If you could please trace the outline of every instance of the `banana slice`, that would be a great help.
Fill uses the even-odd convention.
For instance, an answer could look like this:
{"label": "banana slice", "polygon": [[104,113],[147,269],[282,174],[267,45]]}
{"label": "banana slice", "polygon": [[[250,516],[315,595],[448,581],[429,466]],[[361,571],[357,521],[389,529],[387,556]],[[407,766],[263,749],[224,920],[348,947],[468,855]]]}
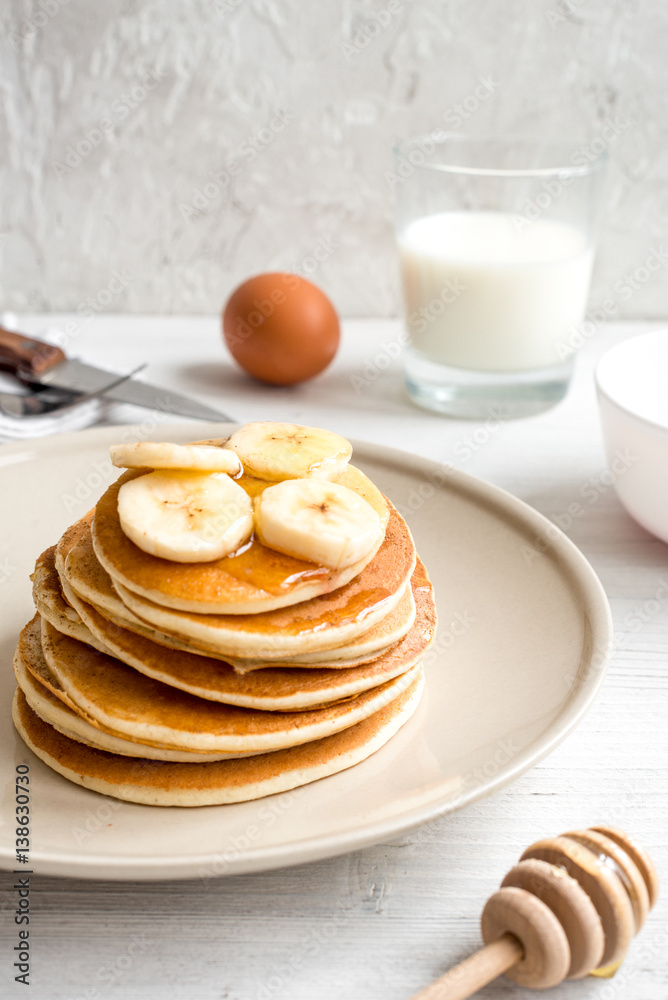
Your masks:
{"label": "banana slice", "polygon": [[220,472],[235,476],[243,470],[239,456],[228,449],[211,445],[180,445],[169,442],[155,442],[141,441],[133,443],[113,445],[109,448],[112,465],[122,468],[133,469],[145,468],[160,469],[193,470],[207,472]]}
{"label": "banana slice", "polygon": [[255,422],[246,425],[231,435],[224,447],[238,454],[248,475],[259,479],[278,482],[288,479],[308,478],[324,480],[337,479],[344,471],[352,454],[352,447],[346,439],[328,430],[281,422]]}
{"label": "banana slice", "polygon": [[337,569],[348,566],[362,559],[378,545],[383,533],[383,529],[380,517],[367,501],[350,489],[341,485],[314,479],[288,479],[264,490],[255,503],[255,529],[261,543],[280,552]]}
{"label": "banana slice", "polygon": [[140,548],[151,555],[178,562],[206,562],[221,558],[233,551],[249,538],[253,529],[252,501],[245,491],[227,475],[220,473],[207,474],[172,470],[151,472],[128,481],[120,489],[118,497],[118,511],[123,532]]}

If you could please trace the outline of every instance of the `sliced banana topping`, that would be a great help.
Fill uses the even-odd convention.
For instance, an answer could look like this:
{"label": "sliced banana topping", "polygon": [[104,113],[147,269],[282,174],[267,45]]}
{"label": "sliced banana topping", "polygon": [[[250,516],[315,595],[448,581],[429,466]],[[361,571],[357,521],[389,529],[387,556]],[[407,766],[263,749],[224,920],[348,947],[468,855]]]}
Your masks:
{"label": "sliced banana topping", "polygon": [[346,439],[328,430],[281,422],[254,422],[244,426],[232,434],[224,447],[238,454],[248,475],[259,479],[278,482],[289,479],[309,478],[323,480],[337,479],[344,471],[352,454],[352,447]]}
{"label": "sliced banana topping", "polygon": [[119,492],[118,509],[122,530],[142,550],[152,555],[178,562],[205,562],[219,559],[233,551],[249,538],[253,529],[252,501],[245,491],[227,475],[222,473],[201,473],[170,470],[147,473],[124,483]]}
{"label": "sliced banana topping", "polygon": [[180,445],[169,442],[157,442],[142,441],[133,443],[113,445],[109,448],[112,464],[121,468],[134,469],[145,468],[160,469],[193,470],[205,472],[220,472],[235,476],[242,471],[241,461],[236,453],[225,448],[212,445]]}
{"label": "sliced banana topping", "polygon": [[367,556],[381,541],[383,530],[379,515],[366,500],[350,489],[341,485],[316,479],[287,479],[282,482],[265,489],[255,502],[255,530],[261,542],[267,546],[283,553],[338,569],[351,565]]}

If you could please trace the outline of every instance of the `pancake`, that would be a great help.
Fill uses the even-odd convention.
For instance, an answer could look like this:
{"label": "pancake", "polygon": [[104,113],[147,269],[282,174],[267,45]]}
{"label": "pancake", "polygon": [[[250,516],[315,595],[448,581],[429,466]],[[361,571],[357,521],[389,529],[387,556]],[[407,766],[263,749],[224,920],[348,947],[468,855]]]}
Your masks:
{"label": "pancake", "polygon": [[14,670],[19,687],[25,696],[27,703],[40,718],[64,735],[88,746],[127,756],[144,757],[149,759],[188,762],[198,762],[232,758],[238,755],[220,754],[197,754],[148,746],[124,739],[93,726],[71,709],[61,700],[53,694],[49,688],[37,680],[33,673],[29,673],[17,649],[14,659]]}
{"label": "pancake", "polygon": [[[435,609],[431,586],[406,524],[393,506],[361,472],[349,465],[337,481],[365,497],[381,518],[384,533],[375,550],[356,563],[339,570],[281,554],[252,537],[230,556],[204,563],[185,563],[154,557],[137,547],[122,531],[117,508],[121,484],[146,474],[148,470],[128,470],[106,491],[94,510],[65,531],[56,545],[39,556],[32,579],[37,616],[22,630],[13,663],[18,685],[13,711],[15,724],[24,740],[46,764],[76,783],[125,800],[158,805],[196,806],[248,800],[290,789],[351,766],[381,747],[416,710],[423,686],[422,660],[435,635]],[[253,499],[272,484],[242,474],[236,480]]]}
{"label": "pancake", "polygon": [[[376,711],[408,686],[421,668],[419,664],[399,676],[353,698],[340,701],[325,707],[296,712],[267,712],[233,706],[198,698],[139,673],[118,661],[55,631],[46,620],[41,620],[41,644],[45,660],[60,685],[67,704],[93,724],[136,742],[196,752],[220,751],[234,753],[275,750],[318,739],[352,725]],[[37,617],[23,629],[19,643],[20,655],[30,670],[32,644],[39,640],[40,623]]]}
{"label": "pancake", "polygon": [[33,601],[41,601],[48,618],[49,614],[57,621],[62,619],[63,631],[70,625],[76,627],[81,625],[81,620],[75,609],[62,600],[55,565],[55,546],[51,546],[40,555],[36,561],[35,569],[31,575]]}
{"label": "pancake", "polygon": [[[374,646],[364,643],[367,651],[356,653],[357,640],[331,650],[318,651],[294,657],[282,656],[275,662],[262,658],[256,659],[231,656],[204,642],[183,641],[154,629],[147,623],[139,623],[111,613],[107,608],[88,599],[86,604],[109,623],[150,639],[160,646],[187,652],[197,652],[210,658],[219,660],[234,667],[235,671],[241,674],[264,668],[297,666],[305,668],[326,669],[347,668],[370,663],[390,649],[392,644],[375,647],[377,641],[386,637],[374,628],[369,631],[375,633],[369,643],[374,642]],[[397,630],[397,640],[412,626],[405,613],[404,597],[408,597],[408,586],[399,604],[387,617],[403,617],[401,628]],[[71,604],[80,599],[64,580],[62,586],[64,595]]]}
{"label": "pancake", "polygon": [[[228,656],[228,661],[240,673],[267,667],[294,666],[311,669],[343,669],[372,662],[387,652],[410,631],[414,624],[416,616],[416,607],[412,582],[416,570],[405,587],[396,606],[380,622],[373,626],[366,632],[340,647],[283,657],[276,661]],[[416,567],[422,564],[417,560]]]}
{"label": "pancake", "polygon": [[[240,674],[225,663],[196,653],[173,650],[169,654],[157,643],[113,624],[103,617],[90,605],[73,595],[72,599],[85,624],[97,641],[95,648],[117,658],[144,674],[200,697],[240,706],[272,711],[300,710],[349,697],[389,680],[415,665],[429,647],[434,633],[435,617],[432,589],[423,566],[419,559],[411,581],[418,610],[409,633],[382,655],[361,668],[340,669],[272,668]],[[52,548],[41,555],[37,565],[43,569],[42,576],[50,588],[59,586],[57,574],[47,570],[53,563]],[[47,594],[49,605],[57,605],[57,594]],[[52,621],[46,618],[57,630],[71,636]]]}
{"label": "pancake", "polygon": [[[73,714],[82,725],[66,726],[65,734],[93,746],[97,745],[101,748],[136,756],[129,748],[137,746],[146,751],[138,754],[156,759],[195,760],[227,759],[252,755],[255,751],[237,753],[207,751],[200,753],[172,749],[160,744],[134,743],[125,736],[95,720],[87,718],[62,685],[44,657],[41,641],[41,622],[33,620],[22,631],[14,656],[13,665],[16,678],[37,714],[60,730],[60,726],[50,718],[48,705],[58,704],[65,713],[60,719],[70,719]],[[75,732],[76,727],[83,733],[96,733],[97,740],[82,739]],[[116,750],[113,745],[105,745],[108,741],[124,745],[125,751]],[[32,702],[37,700],[39,694],[43,696],[40,702],[45,711]]]}
{"label": "pancake", "polygon": [[422,679],[419,675],[406,690],[367,719],[339,733],[302,746],[242,759],[203,763],[177,763],[129,758],[88,747],[65,736],[39,718],[27,703],[22,691],[17,691],[13,705],[14,724],[24,741],[43,762],[72,782],[113,797],[146,805],[193,807],[246,801],[289,790],[346,769],[360,762],[384,745],[409,719],[418,705],[422,689]]}
{"label": "pancake", "polygon": [[165,633],[211,646],[230,656],[263,658],[274,662],[290,655],[338,647],[362,635],[386,616],[399,602],[404,587],[409,580],[415,565],[415,547],[406,524],[397,512],[392,509],[384,541],[374,560],[351,582],[337,590],[301,603],[297,609],[289,607],[251,615],[206,615],[169,609],[139,597],[114,580],[114,586],[121,599],[134,615]]}
{"label": "pancake", "polygon": [[[89,604],[101,615],[113,623],[151,639],[165,647],[190,651],[194,644],[184,642],[176,637],[166,635],[135,616],[125,607],[115,591],[109,576],[99,563],[93,549],[89,526],[81,521],[66,532],[56,546],[56,565],[63,595],[69,603],[74,604],[77,597]],[[206,649],[207,656],[225,659],[224,653]]]}
{"label": "pancake", "polygon": [[35,606],[40,615],[51,623],[56,630],[82,642],[86,643],[103,652],[108,652],[102,640],[93,635],[81,619],[71,602],[65,600],[61,591],[60,580],[55,568],[55,546],[52,546],[39,556],[32,577],[32,593]]}
{"label": "pancake", "polygon": [[[300,604],[298,615],[289,608],[250,615],[200,615],[174,611],[144,600],[117,584],[113,587],[109,576],[97,560],[86,524],[81,522],[64,535],[57,545],[56,562],[67,597],[66,585],[109,620],[172,648],[196,649],[208,655],[239,660],[239,669],[245,669],[247,659],[287,662],[294,654],[307,663],[311,653],[347,646],[364,634],[366,644],[361,655],[347,648],[346,655],[352,654],[357,662],[368,662],[376,651],[388,645],[387,635],[381,630],[371,631],[398,607],[414,567],[415,549],[409,530],[400,515],[392,508],[384,542],[373,561],[350,583],[336,591]],[[409,626],[408,615],[405,610],[389,622],[390,639]]]}
{"label": "pancake", "polygon": [[[383,540],[360,561],[338,570],[283,554],[263,545],[254,537],[235,553],[214,561],[199,563],[178,563],[148,554],[133,543],[122,530],[118,510],[118,493],[124,483],[145,474],[147,470],[125,472],[98,500],[92,527],[93,542],[98,560],[114,581],[143,599],[172,609],[203,614],[254,614],[294,605],[340,588],[357,576],[374,557]],[[363,496],[377,512],[385,528],[389,517],[388,506],[381,493],[359,470],[349,465],[336,481]],[[237,481],[252,497],[273,484],[242,475]]]}
{"label": "pancake", "polygon": [[[163,646],[189,652],[196,649],[211,657],[222,659],[230,663],[240,672],[261,668],[267,665],[267,659],[233,658],[203,642],[186,642],[164,633],[147,623],[143,622],[126,609],[113,587],[110,578],[97,561],[86,525],[83,520],[63,535],[56,548],[56,562],[63,594],[70,604],[77,604],[77,599],[84,602],[108,622],[146,637]],[[410,588],[406,587],[396,606],[376,625],[350,643],[335,649],[281,657],[280,665],[299,665],[331,668],[356,666],[373,660],[406,634],[414,619],[414,603],[411,596]]]}
{"label": "pancake", "polygon": [[58,540],[55,547],[55,567],[60,576],[63,572],[65,564],[65,559],[74,546],[86,535],[90,532],[90,528],[95,512],[94,508],[83,517],[67,528]]}

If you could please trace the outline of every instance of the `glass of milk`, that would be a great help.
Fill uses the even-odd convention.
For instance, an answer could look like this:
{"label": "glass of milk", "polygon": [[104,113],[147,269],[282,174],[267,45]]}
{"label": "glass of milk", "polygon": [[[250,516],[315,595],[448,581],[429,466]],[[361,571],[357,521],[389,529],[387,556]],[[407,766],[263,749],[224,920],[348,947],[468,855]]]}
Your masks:
{"label": "glass of milk", "polygon": [[406,317],[405,376],[408,393],[418,405],[450,415],[473,419],[513,417],[537,413],[557,403],[567,392],[588,295],[594,252],[594,237],[605,158],[580,146],[520,139],[478,139],[455,133],[437,133],[400,142],[395,150],[396,223]]}

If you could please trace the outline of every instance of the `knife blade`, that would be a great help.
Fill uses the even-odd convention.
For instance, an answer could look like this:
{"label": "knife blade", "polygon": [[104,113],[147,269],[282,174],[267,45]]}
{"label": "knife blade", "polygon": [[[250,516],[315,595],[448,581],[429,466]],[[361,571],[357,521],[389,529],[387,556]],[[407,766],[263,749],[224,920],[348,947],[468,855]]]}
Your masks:
{"label": "knife blade", "polygon": [[[119,376],[110,387],[105,385],[101,391],[82,393],[40,384],[29,384],[15,379],[10,391],[0,392],[0,411],[10,416],[22,418],[28,416],[40,416],[50,413],[56,416],[97,398],[103,394],[106,388],[113,388],[143,369],[146,365],[141,365],[124,376]],[[6,385],[9,380],[3,378],[0,385]]]}
{"label": "knife blade", "polygon": [[12,371],[25,384],[51,387],[82,395],[101,394],[114,400],[165,412],[210,421],[233,421],[227,414],[175,392],[135,380],[128,376],[90,365],[75,359],[69,359],[59,347],[0,327],[0,367]]}

